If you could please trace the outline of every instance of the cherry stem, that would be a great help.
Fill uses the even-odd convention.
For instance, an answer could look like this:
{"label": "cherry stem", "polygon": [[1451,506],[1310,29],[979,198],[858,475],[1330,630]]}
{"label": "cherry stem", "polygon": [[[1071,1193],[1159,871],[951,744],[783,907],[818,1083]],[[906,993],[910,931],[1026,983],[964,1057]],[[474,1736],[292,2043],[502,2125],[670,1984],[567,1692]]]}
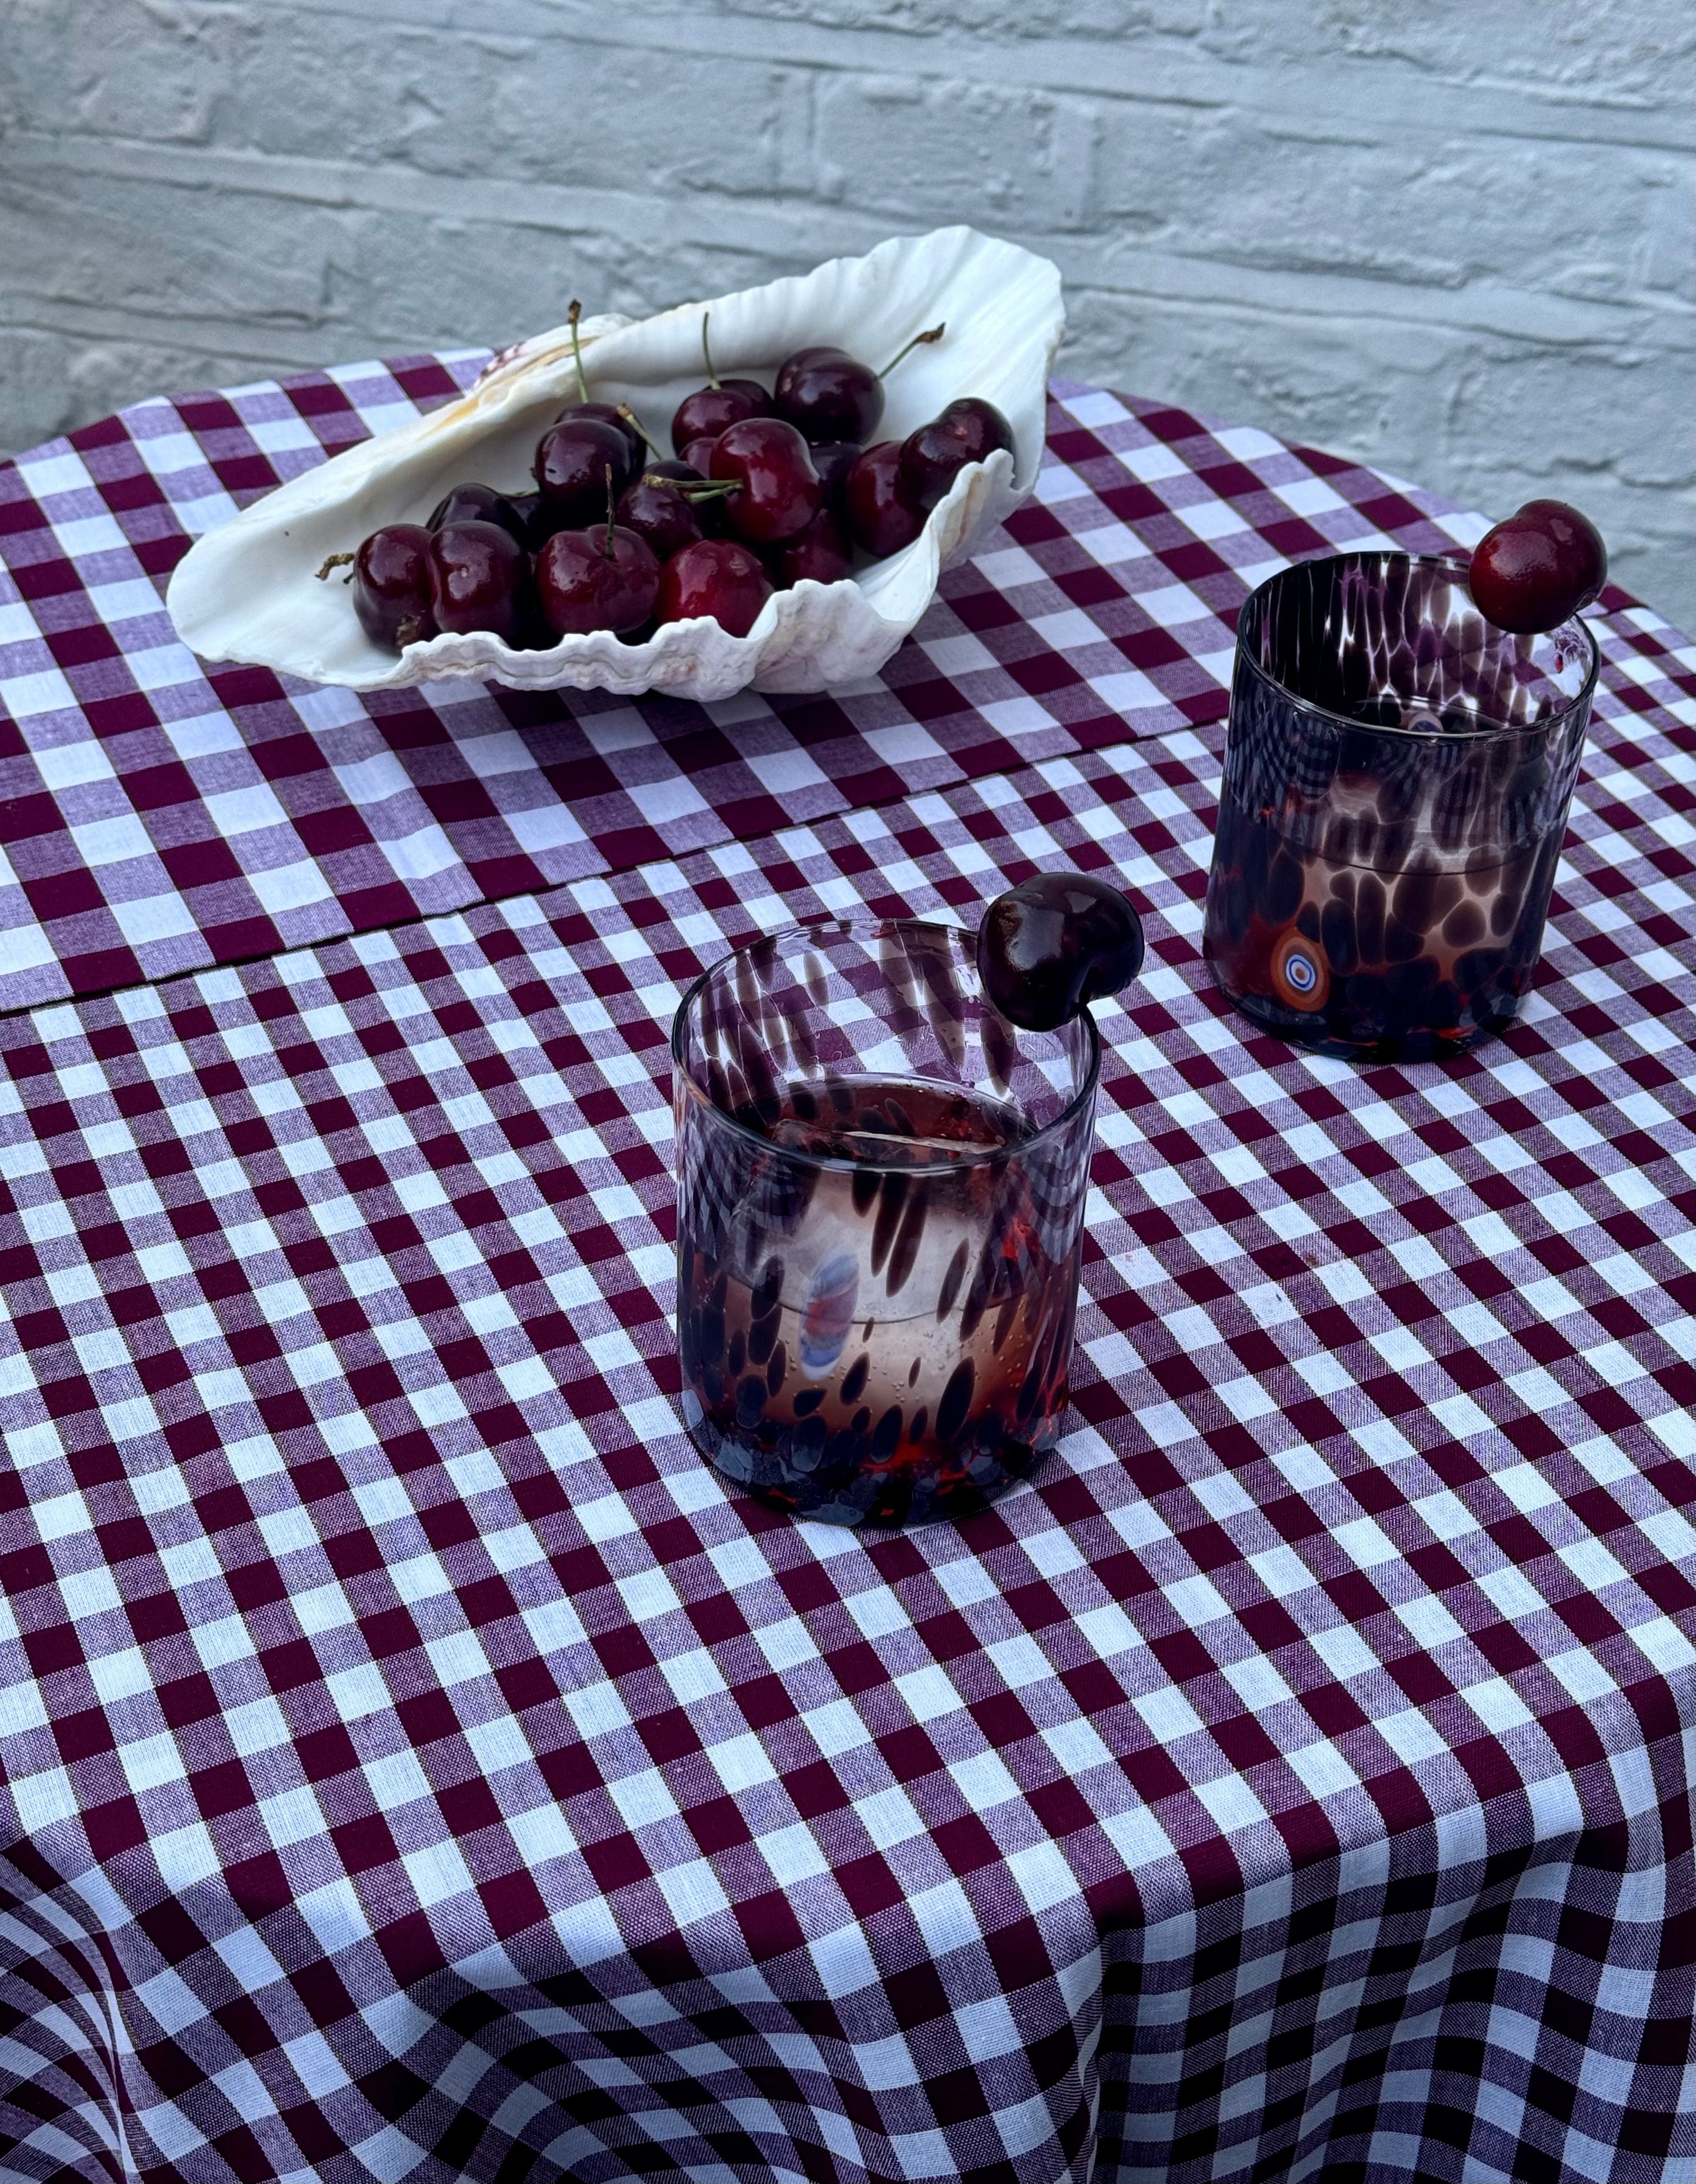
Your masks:
{"label": "cherry stem", "polygon": [[578,327],[581,316],[581,304],[574,298],[569,305],[567,316],[578,383],[580,401],[587,402],[589,396],[578,333]]}
{"label": "cherry stem", "polygon": [[646,473],[641,482],[650,487],[668,488],[689,500],[721,498],[740,491],[742,488],[740,481],[703,479],[695,481],[677,478],[661,474]]}
{"label": "cherry stem", "polygon": [[714,369],[708,342],[708,330],[710,320],[710,313],[705,313],[703,316],[701,337],[705,368],[710,386],[715,389],[719,388],[720,383]]}
{"label": "cherry stem", "polygon": [[659,452],[657,446],[646,433],[630,405],[621,402],[616,406],[618,415],[636,432],[650,454],[657,455]]}
{"label": "cherry stem", "polygon": [[[356,557],[353,552],[332,553],[315,573],[319,581],[326,581],[332,570],[338,567],[349,566],[355,562]],[[344,578],[344,582],[352,582],[351,577]]]}
{"label": "cherry stem", "polygon": [[609,464],[604,466],[607,497],[607,523],[603,549],[604,557],[610,561],[614,560],[613,539],[616,512],[612,466]]}
{"label": "cherry stem", "polygon": [[912,349],[921,345],[934,345],[942,338],[946,331],[946,321],[931,329],[917,334],[898,351],[896,354],[878,376],[880,379],[886,378]]}

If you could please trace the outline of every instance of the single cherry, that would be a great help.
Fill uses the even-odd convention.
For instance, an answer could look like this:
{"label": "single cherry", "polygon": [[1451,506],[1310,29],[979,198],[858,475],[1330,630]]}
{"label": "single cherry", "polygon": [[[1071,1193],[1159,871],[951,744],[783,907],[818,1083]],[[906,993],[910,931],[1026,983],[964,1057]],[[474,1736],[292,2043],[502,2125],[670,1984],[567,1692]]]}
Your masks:
{"label": "single cherry", "polygon": [[1108,883],[1091,875],[1070,871],[1037,872],[995,900],[987,910],[978,934],[977,957],[980,978],[989,1001],[1009,1021],[1030,1031],[1050,1031],[1070,1019],[1090,1000],[1118,992],[1136,976],[1144,958],[1144,939],[1141,920],[1128,900]]}
{"label": "single cherry", "polygon": [[363,541],[354,558],[353,592],[356,614],[367,635],[377,644],[400,649],[438,634],[432,611],[429,565],[430,531],[418,525],[400,524],[381,527]]}
{"label": "single cherry", "polygon": [[810,447],[813,465],[825,490],[826,502],[840,521],[845,523],[845,482],[848,471],[863,451],[858,443],[849,441],[816,443]]}
{"label": "single cherry", "polygon": [[536,482],[555,515],[574,527],[590,522],[605,510],[606,468],[613,469],[615,494],[622,492],[633,471],[628,443],[622,432],[597,419],[583,418],[550,426],[538,441],[534,464]]}
{"label": "single cherry", "polygon": [[1489,532],[1473,551],[1469,584],[1475,604],[1487,620],[1509,632],[1522,634],[1552,630],[1597,599],[1607,577],[1608,560],[1605,545],[1596,526],[1576,509],[1553,499],[1533,499]]}
{"label": "single cherry", "polygon": [[671,432],[674,448],[686,457],[690,443],[700,438],[714,439],[730,426],[752,417],[769,415],[771,404],[764,390],[750,381],[734,378],[702,389],[683,399],[674,415]]}
{"label": "single cherry", "polygon": [[945,498],[962,468],[984,460],[997,448],[1013,451],[1014,443],[1011,426],[999,410],[979,398],[968,397],[949,403],[933,421],[918,428],[902,445],[901,457],[901,480],[909,498],[927,511]]}
{"label": "single cherry", "polygon": [[430,535],[429,556],[432,613],[440,630],[460,633],[486,630],[514,642],[524,627],[532,591],[529,557],[508,531],[487,521],[473,520],[446,526]]}
{"label": "single cherry", "polygon": [[747,635],[773,589],[767,574],[752,549],[737,541],[707,539],[685,548],[666,563],[661,577],[657,616],[661,623],[703,617],[715,618],[733,638]]}
{"label": "single cherry", "polygon": [[558,635],[607,630],[618,633],[636,629],[653,615],[660,587],[661,563],[648,543],[633,531],[613,523],[557,533],[548,541],[537,560],[537,586],[541,613],[550,628]]}
{"label": "single cherry", "polygon": [[437,505],[427,521],[426,528],[432,532],[447,524],[473,521],[492,521],[510,531],[521,545],[528,544],[527,521],[515,498],[481,483],[470,482],[455,487]]}
{"label": "single cherry", "polygon": [[748,418],[772,415],[772,398],[759,383],[741,377],[720,381],[714,370],[708,342],[709,313],[702,321],[702,349],[708,384],[684,398],[674,414],[671,427],[674,451],[689,460],[689,443],[700,437],[715,438],[730,426]]}
{"label": "single cherry", "polygon": [[808,524],[822,504],[824,493],[804,438],[795,426],[777,418],[750,418],[730,426],[720,436],[712,453],[711,479],[737,484],[741,489],[728,498],[727,519],[734,535],[758,545],[794,536]]}
{"label": "single cherry", "polygon": [[709,503],[706,495],[697,506],[678,487],[685,482],[702,482],[698,473],[683,462],[650,463],[627,489],[618,503],[617,521],[622,526],[644,539],[661,562],[706,534],[700,516]]}
{"label": "single cherry", "polygon": [[778,415],[796,426],[810,442],[868,441],[881,420],[884,407],[884,390],[879,373],[837,347],[818,346],[799,349],[785,359],[776,374],[773,404]]}
{"label": "single cherry", "polygon": [[568,522],[538,489],[505,496],[514,510],[520,515],[525,527],[523,542],[533,554],[556,530],[569,527]]}
{"label": "single cherry", "polygon": [[775,413],[797,426],[810,442],[851,441],[864,443],[880,423],[884,410],[884,380],[912,348],[940,341],[946,329],[940,326],[913,337],[880,373],[834,346],[812,346],[793,352],[779,367],[773,390]]}
{"label": "single cherry", "polygon": [[902,445],[893,441],[877,443],[863,451],[847,470],[841,488],[844,513],[854,542],[874,558],[884,558],[913,543],[923,530],[925,515],[907,492],[899,475]]}
{"label": "single cherry", "polygon": [[827,505],[796,535],[764,548],[762,556],[778,588],[784,590],[805,579],[828,584],[851,576],[853,564],[853,545],[845,528]]}
{"label": "single cherry", "polygon": [[712,450],[717,443],[718,434],[700,434],[684,445],[678,460],[695,471],[704,478],[710,476]]}
{"label": "single cherry", "polygon": [[582,421],[601,422],[617,432],[626,443],[628,461],[633,470],[639,466],[648,454],[647,445],[639,429],[613,404],[583,400],[562,409],[554,421],[558,424]]}

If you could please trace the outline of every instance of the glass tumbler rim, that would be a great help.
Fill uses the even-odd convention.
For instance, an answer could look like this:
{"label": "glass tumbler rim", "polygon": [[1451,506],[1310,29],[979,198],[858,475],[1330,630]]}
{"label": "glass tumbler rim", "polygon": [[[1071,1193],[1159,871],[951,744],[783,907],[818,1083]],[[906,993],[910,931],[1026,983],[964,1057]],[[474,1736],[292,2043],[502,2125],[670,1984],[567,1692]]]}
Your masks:
{"label": "glass tumbler rim", "polygon": [[[1581,633],[1588,654],[1588,669],[1580,689],[1540,722],[1519,724],[1493,721],[1473,729],[1436,729],[1365,722],[1338,711],[1301,694],[1253,657],[1246,643],[1246,630],[1252,611],[1271,588],[1300,569],[1371,560],[1438,570],[1464,583],[1465,564],[1448,556],[1415,554],[1398,549],[1359,549],[1306,557],[1264,579],[1241,604],[1235,626],[1233,667],[1240,662],[1286,700],[1310,715],[1350,733],[1434,744],[1467,743],[1504,736],[1553,733],[1592,699],[1598,677],[1601,656],[1595,636],[1579,612],[1570,616],[1556,628]],[[1500,628],[1481,616],[1491,629]],[[1553,631],[1528,633],[1552,636]]]}
{"label": "glass tumbler rim", "polygon": [[[972,937],[968,928],[923,919],[849,916],[796,921],[763,932],[710,964],[693,980],[683,995],[673,1016],[669,1044],[675,1077],[717,1121],[765,1151],[778,1150],[784,1160],[826,1171],[911,1174],[911,1164],[814,1153],[785,1146],[773,1148],[771,1140],[720,1107],[688,1068],[683,1047],[690,1009],[713,976],[758,948],[795,936],[832,931],[875,935],[895,930],[938,933],[965,940]],[[1003,1145],[976,1147],[962,1144],[960,1157],[950,1161],[945,1172],[952,1175],[1011,1159],[1023,1159],[1072,1124],[1097,1092],[1103,1056],[1102,1039],[1091,1008],[1085,1005],[1077,1013],[1085,1028],[1088,1057],[1079,1085],[1063,1107],[1029,1136]]]}

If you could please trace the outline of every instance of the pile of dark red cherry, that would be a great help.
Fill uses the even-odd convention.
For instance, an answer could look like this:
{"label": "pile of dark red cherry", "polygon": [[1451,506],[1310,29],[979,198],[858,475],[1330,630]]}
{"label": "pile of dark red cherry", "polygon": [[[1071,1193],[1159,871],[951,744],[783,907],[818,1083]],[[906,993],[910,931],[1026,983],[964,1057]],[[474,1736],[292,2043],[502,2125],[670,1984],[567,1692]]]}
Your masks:
{"label": "pile of dark red cherry", "polygon": [[[857,554],[879,560],[912,543],[962,468],[1014,445],[1007,420],[986,400],[958,398],[903,441],[872,442],[885,406],[883,373],[831,347],[805,347],[783,361],[771,393],[752,379],[716,377],[702,322],[707,383],[680,403],[671,424],[676,460],[656,460],[631,409],[589,400],[578,357],[580,400],[562,410],[537,443],[533,491],[508,493],[472,482],[450,491],[424,525],[391,524],[371,534],[352,558],[354,603],[372,640],[396,649],[445,632],[490,631],[516,646],[546,649],[566,635],[605,631],[638,644],[662,623],[709,616],[734,637],[746,636],[773,591],[806,580],[828,584],[851,576]],[[903,349],[940,337],[940,326]]]}

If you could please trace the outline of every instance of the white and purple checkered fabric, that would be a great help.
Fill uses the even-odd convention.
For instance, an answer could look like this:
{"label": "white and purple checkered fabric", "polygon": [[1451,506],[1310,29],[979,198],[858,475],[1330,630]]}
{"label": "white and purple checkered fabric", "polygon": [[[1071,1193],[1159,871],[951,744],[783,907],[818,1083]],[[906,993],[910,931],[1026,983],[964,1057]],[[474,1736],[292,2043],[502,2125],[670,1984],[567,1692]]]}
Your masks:
{"label": "white and purple checkered fabric", "polygon": [[[1086,388],[1058,388],[1040,495],[966,568],[877,684],[828,698],[689,705],[451,688],[364,699],[193,660],[159,604],[187,540],[274,482],[466,383],[481,354],[365,366],[134,410],[0,468],[0,2176],[38,2180],[1654,2180],[1693,2163],[1691,1734],[1696,1718],[1696,1090],[1691,967],[1696,651],[1618,592],[1595,616],[1604,677],[1537,988],[1513,1034],[1451,1067],[1364,1070],[1295,1056],[1227,1012],[1197,960],[1233,617],[1247,588],[1287,559],[1370,538],[1439,552],[1476,538],[1481,520],[1338,460]],[[1151,960],[1110,1039],[1069,1436],[1028,1485],[972,1524],[867,1540],[780,1520],[722,1490],[677,1428],[665,1026],[700,963],[762,927],[856,908],[962,917],[1032,864],[1110,871],[1147,909]]]}
{"label": "white and purple checkered fabric", "polygon": [[[1524,1022],[1457,1064],[1364,1070],[1294,1055],[1226,1011],[1197,952],[1222,732],[1184,729],[655,861],[549,894],[13,1017],[0,1024],[1,1585],[0,2175],[159,2184],[685,2177],[698,2184],[1581,2178],[1661,2184],[1691,2160],[1691,1727],[1696,1720],[1696,1068],[1688,967],[1688,733],[1603,722]],[[1112,873],[1146,905],[1150,963],[1124,1009],[1113,1005],[1069,1433],[1031,1480],[979,1519],[875,1538],[789,1523],[722,1488],[677,1424],[666,1027],[683,986],[726,944],[791,918],[856,910],[973,917],[1007,876],[1066,861]]]}
{"label": "white and purple checkered fabric", "polygon": [[[281,480],[468,384],[485,358],[483,352],[361,365],[219,393],[148,402],[0,466],[0,1008],[99,990],[471,905],[1005,771],[1024,763],[1218,720],[1224,714],[1236,614],[1248,590],[1288,560],[1365,540],[1449,553],[1478,538],[1484,521],[1362,467],[1246,429],[1209,429],[1184,410],[1067,385],[1055,389],[1048,458],[1035,499],[945,583],[937,604],[879,679],[827,698],[739,698],[719,705],[517,693],[461,683],[361,697],[242,667],[204,666],[181,645],[161,604],[165,582],[191,539]],[[1606,657],[1601,716],[1663,709],[1687,726],[1696,721],[1696,653],[1654,616],[1613,590],[1593,621]]]}

